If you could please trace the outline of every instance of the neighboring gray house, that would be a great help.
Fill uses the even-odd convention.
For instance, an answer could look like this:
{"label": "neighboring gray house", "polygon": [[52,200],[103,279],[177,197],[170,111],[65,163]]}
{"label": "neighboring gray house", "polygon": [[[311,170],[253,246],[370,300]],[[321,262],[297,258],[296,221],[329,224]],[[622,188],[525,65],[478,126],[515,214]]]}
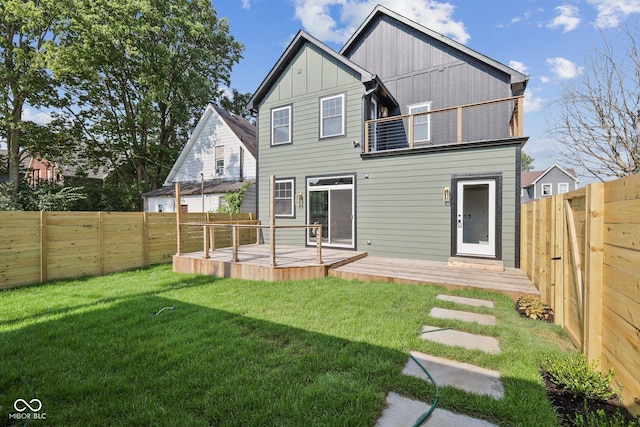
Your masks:
{"label": "neighboring gray house", "polygon": [[569,168],[563,168],[555,164],[543,171],[530,171],[522,172],[521,177],[521,202],[523,203],[532,200],[572,191],[577,189],[579,181],[574,170]]}
{"label": "neighboring gray house", "polygon": [[[248,107],[257,114],[259,163],[258,178],[258,217],[265,222],[269,217],[269,176],[276,175],[276,216],[278,225],[322,223],[324,246],[368,251],[369,255],[444,261],[452,256],[502,260],[506,267],[519,265],[519,200],[521,147],[528,139],[522,135],[522,98],[529,77],[378,5],[338,53],[303,31],[298,33],[251,98]],[[315,241],[312,231],[278,231],[278,243],[313,245]]]}
{"label": "neighboring gray house", "polygon": [[[256,133],[255,126],[244,118],[233,114],[217,106],[208,105],[189,139],[161,188],[143,194],[145,211],[158,212],[176,212],[175,191],[175,182],[181,183],[181,208],[187,212],[216,212],[222,202],[221,198],[226,192],[237,190],[246,183],[255,183],[256,175]],[[242,212],[256,212],[255,200],[256,196],[255,184],[244,195]]]}

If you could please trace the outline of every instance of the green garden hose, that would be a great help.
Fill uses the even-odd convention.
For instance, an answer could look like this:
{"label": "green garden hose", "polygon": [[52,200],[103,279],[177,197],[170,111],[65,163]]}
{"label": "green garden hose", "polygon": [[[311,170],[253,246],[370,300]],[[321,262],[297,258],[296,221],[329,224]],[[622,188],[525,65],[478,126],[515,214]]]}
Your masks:
{"label": "green garden hose", "polygon": [[[418,427],[423,424],[435,409],[438,403],[439,399],[440,392],[439,388],[437,384],[431,375],[428,371],[414,356],[410,354],[411,359],[414,361],[427,376],[434,385],[436,390],[434,400],[430,408],[423,414],[419,417],[413,425],[413,427]],[[442,328],[425,331],[420,331],[419,335],[427,333],[448,330],[454,329],[450,327]]]}

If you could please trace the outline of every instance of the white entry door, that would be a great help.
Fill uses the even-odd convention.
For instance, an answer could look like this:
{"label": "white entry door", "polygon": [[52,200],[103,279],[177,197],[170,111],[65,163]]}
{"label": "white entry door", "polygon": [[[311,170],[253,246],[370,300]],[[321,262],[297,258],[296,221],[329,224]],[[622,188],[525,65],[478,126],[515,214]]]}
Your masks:
{"label": "white entry door", "polygon": [[480,179],[476,180],[457,180],[457,204],[456,221],[457,255],[495,257],[496,253],[496,181],[492,179]]}

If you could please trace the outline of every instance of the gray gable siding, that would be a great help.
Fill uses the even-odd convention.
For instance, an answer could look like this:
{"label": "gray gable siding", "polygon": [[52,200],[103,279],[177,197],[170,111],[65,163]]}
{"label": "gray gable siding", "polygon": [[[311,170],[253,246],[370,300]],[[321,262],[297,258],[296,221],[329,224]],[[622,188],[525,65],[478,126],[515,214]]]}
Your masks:
{"label": "gray gable siding", "polygon": [[540,198],[547,197],[542,195],[542,188],[543,184],[551,184],[552,195],[558,194],[558,183],[568,183],[568,191],[572,191],[576,189],[576,185],[575,180],[556,167],[554,167],[550,170],[536,182],[535,187],[535,192],[536,198]]}
{"label": "gray gable siding", "polygon": [[[509,75],[486,64],[388,16],[384,16],[372,24],[363,38],[348,50],[348,58],[362,67],[378,75],[400,104],[400,113],[407,114],[409,105],[431,101],[431,110],[436,109],[510,97],[512,93]],[[508,126],[512,106],[503,103],[464,111],[463,132],[467,139],[474,141],[508,137]],[[457,130],[456,113],[444,113],[432,116],[432,133],[435,143],[454,141]]]}

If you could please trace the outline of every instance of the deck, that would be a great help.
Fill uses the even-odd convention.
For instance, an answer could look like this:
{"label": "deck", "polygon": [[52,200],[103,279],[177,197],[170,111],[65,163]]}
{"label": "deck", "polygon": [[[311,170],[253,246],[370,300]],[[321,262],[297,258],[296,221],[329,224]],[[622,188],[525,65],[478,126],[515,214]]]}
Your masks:
{"label": "deck", "polygon": [[369,256],[330,270],[329,275],[349,280],[380,281],[409,284],[439,284],[451,289],[460,288],[476,288],[499,292],[508,295],[514,300],[523,295],[540,295],[537,289],[522,270],[513,268],[506,268],[502,271],[494,271],[490,269],[483,269],[483,265],[478,265],[479,268],[451,266],[446,262],[374,257]]}
{"label": "deck", "polygon": [[280,245],[276,247],[276,266],[271,266],[271,249],[269,245],[252,244],[254,245],[243,245],[238,248],[238,262],[232,262],[233,248],[224,248],[209,252],[209,258],[204,258],[204,252],[187,253],[173,256],[173,271],[187,273],[198,273],[222,277],[228,277],[255,280],[277,281],[282,280],[299,280],[326,277],[330,268],[334,268],[367,256],[366,252],[347,250],[341,250],[322,248],[322,264],[316,263],[317,249],[313,247],[286,246]]}
{"label": "deck", "polygon": [[322,248],[322,265],[316,262],[317,251],[316,247],[276,246],[276,266],[271,266],[271,254],[269,245],[241,245],[238,249],[238,262],[232,262],[233,253],[232,248],[218,249],[209,253],[209,258],[204,258],[204,252],[196,252],[173,256],[173,271],[185,273],[198,273],[222,277],[272,281],[287,280],[300,280],[332,276],[352,280],[375,281],[409,284],[439,284],[451,289],[460,288],[476,288],[500,292],[514,299],[522,295],[539,295],[538,291],[521,269],[507,268],[502,271],[492,271],[480,265],[476,268],[456,266],[443,262],[377,257],[367,256],[367,252]]}

